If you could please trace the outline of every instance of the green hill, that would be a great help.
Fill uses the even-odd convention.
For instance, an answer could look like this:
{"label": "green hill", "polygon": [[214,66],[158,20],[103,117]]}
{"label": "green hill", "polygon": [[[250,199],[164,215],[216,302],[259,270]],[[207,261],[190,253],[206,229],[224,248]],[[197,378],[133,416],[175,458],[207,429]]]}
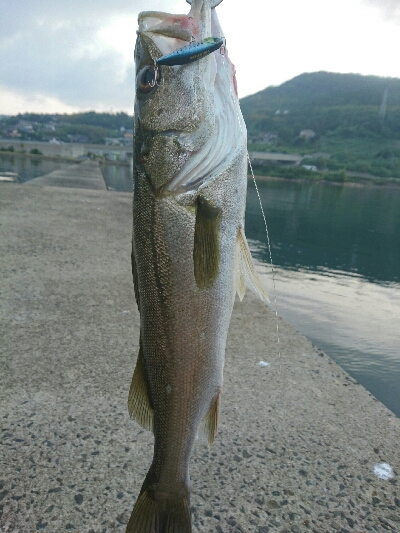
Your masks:
{"label": "green hill", "polygon": [[[324,72],[304,73],[277,87],[269,87],[255,94],[242,99],[241,104],[243,114],[247,123],[250,135],[255,135],[261,132],[274,130],[284,142],[292,142],[298,137],[301,130],[312,129],[317,135],[382,137],[400,139],[400,79],[352,74],[339,74]],[[386,93],[387,94],[385,116],[379,113]]]}
{"label": "green hill", "polygon": [[107,137],[112,138],[120,138],[123,132],[133,130],[133,117],[123,112],[115,113],[97,113],[93,111],[71,114],[42,114],[28,113],[5,117],[0,117],[0,138],[17,138],[22,140],[46,142],[53,138],[63,142],[80,142],[98,144],[104,144]]}
{"label": "green hill", "polygon": [[[269,87],[255,94],[242,99],[241,106],[248,130],[251,150],[294,152],[311,155],[317,152],[329,154],[323,157],[310,158],[307,164],[313,164],[320,170],[341,170],[366,173],[381,177],[393,177],[400,178],[400,79],[322,72],[301,74],[277,87]],[[300,135],[303,130],[311,130],[314,135],[308,138],[306,134]]]}

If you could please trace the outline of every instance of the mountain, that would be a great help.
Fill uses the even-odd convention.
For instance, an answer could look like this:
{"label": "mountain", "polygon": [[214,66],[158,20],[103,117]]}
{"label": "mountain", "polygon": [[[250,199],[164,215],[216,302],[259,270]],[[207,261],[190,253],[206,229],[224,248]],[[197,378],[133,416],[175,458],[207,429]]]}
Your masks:
{"label": "mountain", "polygon": [[323,136],[344,138],[359,137],[390,139],[400,139],[400,79],[324,72],[303,73],[277,87],[269,87],[253,95],[241,99],[241,107],[248,129],[250,138],[262,134],[270,133],[276,135],[281,142],[292,144],[298,140],[300,131],[307,129],[313,130],[317,138]]}

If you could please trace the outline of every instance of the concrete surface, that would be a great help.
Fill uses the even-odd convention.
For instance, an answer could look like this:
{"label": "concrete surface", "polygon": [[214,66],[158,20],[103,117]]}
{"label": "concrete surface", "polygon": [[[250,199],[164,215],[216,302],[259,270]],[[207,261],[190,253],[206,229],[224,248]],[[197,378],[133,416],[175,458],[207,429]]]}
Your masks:
{"label": "concrete surface", "polygon": [[[0,366],[0,418],[2,425],[0,468],[0,531],[22,533],[75,531],[81,533],[123,533],[152,456],[152,436],[127,417],[127,396],[139,342],[138,314],[134,300],[130,266],[131,194],[0,183],[2,337]],[[193,531],[210,533],[335,532],[400,531],[399,445],[400,441],[400,421],[328,357],[285,322],[278,318],[281,342],[277,345],[275,313],[248,293],[243,302],[235,305],[226,354],[225,378],[219,432],[212,449],[198,442],[191,462]],[[393,478],[382,480],[374,473],[375,464],[386,462],[393,468]],[[260,368],[261,359],[270,365]]]}
{"label": "concrete surface", "polygon": [[43,176],[37,177],[25,183],[28,185],[35,185],[48,186],[65,187],[79,189],[85,189],[106,190],[106,184],[101,171],[100,166],[98,161],[87,160],[80,163],[71,165],[64,169],[56,170]]}
{"label": "concrete surface", "polygon": [[87,154],[87,150],[85,151],[85,145],[78,143],[65,143],[61,144],[48,142],[44,142],[28,141],[8,139],[0,139],[0,148],[6,148],[12,146],[16,152],[24,150],[29,153],[33,149],[37,149],[44,155],[54,157],[56,156],[76,158]]}

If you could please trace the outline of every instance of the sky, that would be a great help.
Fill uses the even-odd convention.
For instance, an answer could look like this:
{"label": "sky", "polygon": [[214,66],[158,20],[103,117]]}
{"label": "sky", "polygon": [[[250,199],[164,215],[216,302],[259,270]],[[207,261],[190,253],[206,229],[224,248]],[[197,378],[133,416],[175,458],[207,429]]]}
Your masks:
{"label": "sky", "polygon": [[[0,0],[0,114],[9,115],[26,112],[47,113],[69,113],[89,110],[133,113],[135,85],[134,52],[138,13],[145,10],[154,10],[175,13],[187,13],[191,7],[183,0]],[[396,77],[400,78],[400,0],[225,0],[216,8],[226,38],[230,58],[235,63],[240,97],[255,93],[271,85],[278,85],[304,72],[325,71]]]}

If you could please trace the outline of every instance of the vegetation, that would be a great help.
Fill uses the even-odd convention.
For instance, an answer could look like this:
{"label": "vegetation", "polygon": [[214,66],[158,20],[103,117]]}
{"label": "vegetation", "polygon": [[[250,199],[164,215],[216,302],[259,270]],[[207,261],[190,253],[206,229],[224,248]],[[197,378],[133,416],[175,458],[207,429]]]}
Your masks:
{"label": "vegetation", "polygon": [[[315,166],[321,172],[338,171],[354,172],[382,177],[393,177],[400,178],[400,79],[384,78],[351,74],[336,74],[323,72],[303,74],[277,87],[271,87],[241,100],[242,111],[247,125],[250,141],[249,150],[294,153],[308,156],[302,163]],[[299,134],[305,130],[311,130],[314,135],[308,138]],[[262,142],[263,137],[275,139],[273,145]],[[275,174],[282,174],[282,169],[269,169]],[[299,169],[298,177],[304,172]],[[256,170],[266,170],[264,166]]]}
{"label": "vegetation", "polygon": [[26,113],[0,119],[0,138],[16,138],[21,141],[25,140],[43,142],[47,142],[53,139],[62,142],[81,142],[97,144],[104,144],[106,139],[123,137],[125,132],[132,132],[133,126],[133,117],[123,112],[114,114],[108,113],[97,113],[93,111],[83,113],[71,114],[38,114]]}

